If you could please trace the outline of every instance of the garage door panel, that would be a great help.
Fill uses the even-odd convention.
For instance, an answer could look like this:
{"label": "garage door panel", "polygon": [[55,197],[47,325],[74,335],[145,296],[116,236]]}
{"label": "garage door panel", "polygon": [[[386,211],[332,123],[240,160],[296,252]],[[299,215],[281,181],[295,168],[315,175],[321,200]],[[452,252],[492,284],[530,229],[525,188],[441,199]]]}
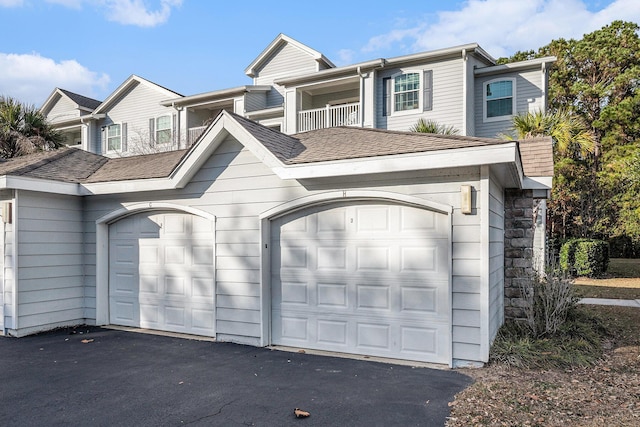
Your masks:
{"label": "garage door panel", "polygon": [[[192,215],[179,213],[145,213],[129,217],[110,225],[110,323],[177,332],[213,335],[215,320],[214,300],[215,294],[213,248],[213,225],[207,225]],[[130,260],[119,262],[123,257]]]}
{"label": "garage door panel", "polygon": [[446,215],[411,207],[386,204],[362,204],[317,208],[299,212],[275,221],[272,227],[272,343],[354,353],[445,363],[449,361],[450,312],[449,293],[449,235]]}

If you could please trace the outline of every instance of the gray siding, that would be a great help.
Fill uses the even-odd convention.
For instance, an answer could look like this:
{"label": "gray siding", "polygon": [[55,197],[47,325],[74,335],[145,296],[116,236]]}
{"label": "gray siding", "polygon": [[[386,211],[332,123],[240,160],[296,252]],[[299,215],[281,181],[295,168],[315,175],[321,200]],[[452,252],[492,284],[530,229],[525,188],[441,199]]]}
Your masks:
{"label": "gray siding", "polygon": [[245,97],[245,111],[249,112],[259,110],[266,108],[267,104],[267,95],[261,92],[259,93],[250,93],[245,94],[244,99]]}
{"label": "gray siding", "polygon": [[[376,127],[391,130],[406,131],[420,119],[434,120],[442,124],[453,126],[462,132],[463,124],[463,69],[462,58],[446,60],[433,63],[422,64],[401,69],[384,69],[377,73],[376,92]],[[433,108],[429,111],[419,111],[409,114],[393,114],[389,116],[383,116],[383,78],[391,76],[401,71],[409,71],[412,70],[433,70]]]}
{"label": "gray siding", "polygon": [[490,188],[489,201],[489,313],[489,339],[492,342],[504,320],[504,212],[504,189],[492,178],[489,183]]}
{"label": "gray siding", "polygon": [[259,214],[284,202],[305,196],[338,188],[349,189],[374,189],[406,194],[453,206],[453,286],[454,358],[478,361],[479,349],[478,334],[471,333],[480,327],[479,292],[480,284],[479,215],[460,215],[459,182],[463,181],[478,187],[479,169],[473,168],[429,173],[412,173],[315,181],[302,184],[292,180],[283,181],[238,142],[229,137],[183,190],[154,194],[122,195],[115,199],[108,197],[90,197],[87,202],[85,230],[87,234],[85,250],[87,254],[86,283],[89,288],[86,294],[87,317],[95,316],[95,220],[129,202],[160,200],[201,209],[216,216],[216,231],[217,329],[218,339],[254,344],[259,343],[261,310],[260,301],[260,252]]}
{"label": "gray siding", "polygon": [[483,115],[483,97],[484,83],[497,78],[516,78],[516,114],[521,114],[538,110],[543,108],[544,104],[543,81],[543,73],[539,70],[532,70],[532,71],[517,73],[508,73],[496,75],[483,75],[475,79],[475,126],[476,136],[494,138],[503,133],[511,133],[512,121],[510,117],[498,121],[484,122]]}
{"label": "gray siding", "polygon": [[[14,249],[14,228],[12,223],[0,224],[0,231],[3,231],[2,240],[2,269],[1,273],[3,282],[0,285],[0,290],[3,294],[1,299],[3,303],[3,316],[4,328],[8,329],[13,328],[13,318],[15,311],[13,304],[14,297],[14,272],[13,263],[14,259],[13,255]],[[9,202],[13,203],[14,199],[10,197],[1,197],[0,202]]]}
{"label": "gray siding", "polygon": [[254,78],[254,84],[259,85],[271,85],[276,79],[298,75],[312,73],[317,70],[317,63],[315,59],[308,54],[296,47],[287,43],[282,46],[271,54],[261,65]]}
{"label": "gray siding", "polygon": [[62,325],[73,324],[80,324],[84,322],[84,288],[82,213],[81,198],[30,192],[19,192],[17,200],[17,228],[19,247],[17,272],[18,290],[18,336]]}
{"label": "gray siding", "polygon": [[48,120],[54,123],[57,121],[65,120],[77,117],[80,117],[80,110],[78,109],[76,104],[66,97],[58,96],[58,99],[50,110],[47,115]]}
{"label": "gray siding", "polygon": [[149,151],[142,148],[150,142],[149,119],[168,114],[172,115],[176,113],[174,109],[161,106],[160,101],[165,100],[168,95],[143,84],[137,84],[122,95],[110,108],[106,113],[107,117],[101,120],[97,130],[98,136],[98,140],[101,141],[101,127],[112,123],[127,123],[127,139],[128,151],[122,155],[140,154]]}

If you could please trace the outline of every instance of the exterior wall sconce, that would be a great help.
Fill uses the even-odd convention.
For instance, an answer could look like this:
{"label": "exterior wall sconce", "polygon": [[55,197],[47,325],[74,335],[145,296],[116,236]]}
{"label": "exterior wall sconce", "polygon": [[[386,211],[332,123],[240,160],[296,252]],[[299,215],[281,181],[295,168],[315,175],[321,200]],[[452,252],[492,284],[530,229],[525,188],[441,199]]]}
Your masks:
{"label": "exterior wall sconce", "polygon": [[10,202],[6,202],[2,203],[1,208],[2,221],[9,224],[12,223],[12,203]]}
{"label": "exterior wall sconce", "polygon": [[462,214],[472,214],[472,189],[471,185],[462,185],[460,188],[461,201],[460,208]]}

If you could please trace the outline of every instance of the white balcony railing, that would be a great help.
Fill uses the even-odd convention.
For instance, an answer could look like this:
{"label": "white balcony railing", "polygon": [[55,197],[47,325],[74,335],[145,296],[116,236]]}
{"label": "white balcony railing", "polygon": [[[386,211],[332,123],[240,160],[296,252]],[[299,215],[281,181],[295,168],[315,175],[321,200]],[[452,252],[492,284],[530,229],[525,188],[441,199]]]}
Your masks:
{"label": "white balcony railing", "polygon": [[187,146],[190,146],[197,140],[207,127],[208,126],[202,126],[198,127],[188,128],[187,141]]}
{"label": "white balcony railing", "polygon": [[360,103],[351,103],[334,106],[327,105],[326,107],[309,110],[300,111],[298,114],[298,122],[297,131],[301,132],[325,128],[344,126],[360,126]]}

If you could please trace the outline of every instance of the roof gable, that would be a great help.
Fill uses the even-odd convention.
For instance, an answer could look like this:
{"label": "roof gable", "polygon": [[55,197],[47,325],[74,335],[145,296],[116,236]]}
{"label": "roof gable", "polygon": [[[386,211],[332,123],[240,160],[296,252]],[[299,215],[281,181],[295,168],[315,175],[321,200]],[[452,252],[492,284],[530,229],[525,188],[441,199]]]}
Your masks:
{"label": "roof gable", "polygon": [[253,78],[258,74],[258,70],[276,53],[285,45],[289,44],[297,48],[312,58],[323,66],[320,68],[334,68],[335,66],[332,62],[321,53],[281,33],[277,36],[245,70],[245,74]]}
{"label": "roof gable", "polygon": [[89,112],[91,112],[100,105],[101,101],[96,100],[61,88],[55,88],[39,109],[45,116],[48,114],[63,97],[75,105],[75,108]]}
{"label": "roof gable", "polygon": [[144,85],[160,93],[167,98],[171,98],[182,97],[182,95],[145,79],[136,75],[132,75],[124,82],[100,104],[94,112],[94,114],[104,113],[132,88],[140,84]]}

